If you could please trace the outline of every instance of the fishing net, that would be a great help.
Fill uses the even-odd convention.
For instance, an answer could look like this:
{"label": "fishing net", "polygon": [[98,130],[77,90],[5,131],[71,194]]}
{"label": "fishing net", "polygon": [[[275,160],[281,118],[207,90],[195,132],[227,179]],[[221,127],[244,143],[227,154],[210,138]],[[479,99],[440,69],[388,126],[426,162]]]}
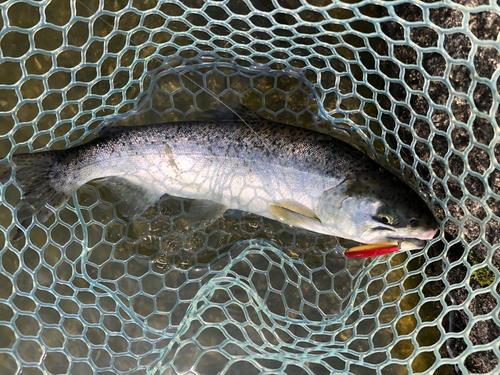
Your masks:
{"label": "fishing net", "polygon": [[44,224],[33,221],[18,242],[11,238],[19,226],[15,207],[21,193],[12,178],[2,186],[0,212],[0,373],[5,374],[228,374],[284,373],[289,374],[328,374],[499,373],[499,282],[500,152],[497,120],[500,53],[498,43],[500,20],[497,3],[480,0],[435,1],[227,0],[222,1],[78,0],[28,1],[0,2],[0,157],[9,160],[14,153],[66,148],[90,140],[102,126],[118,123],[123,125],[192,120],[218,103],[240,102],[266,118],[334,134],[361,149],[408,182],[427,199],[441,222],[441,235],[422,250],[363,260],[346,260],[341,253],[350,244],[341,239],[319,235],[234,210],[204,230],[192,230],[187,215],[191,201],[167,196],[140,216],[125,218],[113,190],[106,182],[86,184]]}

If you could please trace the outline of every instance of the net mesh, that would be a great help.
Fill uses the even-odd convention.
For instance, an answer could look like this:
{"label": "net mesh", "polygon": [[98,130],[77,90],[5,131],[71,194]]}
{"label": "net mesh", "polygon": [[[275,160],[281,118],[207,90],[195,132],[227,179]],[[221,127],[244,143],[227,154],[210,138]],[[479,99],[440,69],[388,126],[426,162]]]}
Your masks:
{"label": "net mesh", "polygon": [[87,141],[104,124],[145,124],[193,119],[216,103],[240,102],[267,118],[335,134],[362,149],[428,196],[441,224],[441,235],[422,250],[365,260],[347,260],[341,255],[346,241],[299,230],[248,213],[230,212],[206,229],[193,231],[186,214],[191,201],[165,196],[138,218],[124,218],[107,183],[88,183],[45,223],[34,222],[26,229],[26,237],[14,242],[11,236],[19,225],[15,213],[20,191],[12,179],[2,186],[0,212],[0,373],[5,374],[171,374],[175,373],[410,374],[428,371],[438,374],[498,373],[499,339],[500,146],[497,120],[500,53],[498,43],[500,20],[498,3],[479,0],[435,1],[228,0],[220,1],[78,0],[26,1],[0,2],[0,157],[8,160],[15,153],[64,148]]}

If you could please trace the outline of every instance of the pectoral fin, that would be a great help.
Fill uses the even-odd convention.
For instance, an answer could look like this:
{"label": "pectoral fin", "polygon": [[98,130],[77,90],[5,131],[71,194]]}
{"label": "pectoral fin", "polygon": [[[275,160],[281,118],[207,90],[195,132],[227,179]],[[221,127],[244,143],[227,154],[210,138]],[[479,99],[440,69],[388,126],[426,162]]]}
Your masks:
{"label": "pectoral fin", "polygon": [[189,215],[188,215],[194,229],[198,229],[206,227],[210,225],[215,221],[222,216],[227,209],[227,206],[208,200],[196,200],[192,202],[189,211]]}
{"label": "pectoral fin", "polygon": [[318,232],[323,232],[322,223],[312,210],[296,202],[281,202],[277,203],[274,203],[269,206],[269,211],[273,216],[277,220],[287,224]]}

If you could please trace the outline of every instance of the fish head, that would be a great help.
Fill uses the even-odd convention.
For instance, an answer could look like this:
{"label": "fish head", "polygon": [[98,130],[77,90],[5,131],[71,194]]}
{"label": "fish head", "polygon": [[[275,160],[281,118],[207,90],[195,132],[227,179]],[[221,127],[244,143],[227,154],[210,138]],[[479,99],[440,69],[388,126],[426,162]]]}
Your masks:
{"label": "fish head", "polygon": [[339,184],[325,191],[320,198],[317,209],[317,213],[326,230],[330,230],[332,234],[366,244],[375,244],[382,243],[399,245],[402,250],[420,249],[424,247],[427,240],[432,239],[438,230],[438,223],[425,202],[408,186],[402,181],[388,172],[378,171],[365,171],[353,173]]}

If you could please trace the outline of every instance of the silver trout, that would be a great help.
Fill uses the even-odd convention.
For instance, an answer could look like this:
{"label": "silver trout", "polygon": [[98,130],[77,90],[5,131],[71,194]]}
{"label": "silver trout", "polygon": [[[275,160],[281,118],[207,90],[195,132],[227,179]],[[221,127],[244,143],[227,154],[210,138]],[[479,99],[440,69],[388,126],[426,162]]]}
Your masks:
{"label": "silver trout", "polygon": [[[112,127],[88,143],[64,150],[13,155],[12,162],[15,167],[15,180],[24,192],[17,211],[18,220],[25,226],[35,214],[42,223],[53,213],[49,206],[56,209],[65,203],[78,188],[90,180],[106,178],[112,181],[121,200],[127,204],[129,214],[140,213],[152,205],[164,194],[194,199],[189,215],[194,227],[199,228],[208,225],[221,216],[228,209],[242,210],[315,232],[344,238],[367,244],[375,244],[405,250],[422,248],[427,240],[433,238],[438,228],[435,218],[420,197],[399,179],[347,144],[324,134],[263,119],[252,111],[240,105],[230,108],[219,107],[204,114],[201,120],[132,127]],[[0,172],[0,180],[5,182],[11,175],[10,171]],[[0,164],[1,169],[12,166],[7,160]],[[377,255],[370,250],[366,255]]]}

